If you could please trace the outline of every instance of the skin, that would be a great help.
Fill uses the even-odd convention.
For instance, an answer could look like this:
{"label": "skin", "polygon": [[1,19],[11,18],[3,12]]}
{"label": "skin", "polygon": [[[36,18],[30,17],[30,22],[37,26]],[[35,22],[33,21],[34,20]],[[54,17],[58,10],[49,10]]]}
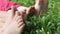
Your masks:
{"label": "skin", "polygon": [[21,14],[17,11],[14,11],[12,7],[12,11],[8,11],[8,16],[10,17],[7,17],[6,23],[2,30],[3,32],[0,34],[21,34],[23,29],[25,25]]}
{"label": "skin", "polygon": [[[45,10],[47,10],[48,0],[43,0],[44,3],[42,3],[42,0],[36,0],[36,4],[34,6],[28,7],[27,11],[22,12],[23,17],[24,19],[27,18],[28,15],[32,13],[30,11],[34,7],[33,11],[34,11],[35,15],[37,15],[37,16],[43,13],[43,12],[45,12]],[[9,11],[9,9],[8,12],[5,12],[5,11],[0,11],[0,32],[5,25],[8,15],[7,15]],[[18,12],[21,13],[19,12],[20,11],[20,9],[18,9]],[[45,7],[45,8],[42,8],[42,7]],[[13,9],[13,11],[16,9]],[[19,7],[20,8],[20,7]]]}

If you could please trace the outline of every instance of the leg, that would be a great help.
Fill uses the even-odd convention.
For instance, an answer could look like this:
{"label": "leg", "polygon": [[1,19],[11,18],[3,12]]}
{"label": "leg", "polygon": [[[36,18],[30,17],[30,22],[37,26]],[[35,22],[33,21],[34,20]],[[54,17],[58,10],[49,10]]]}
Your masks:
{"label": "leg", "polygon": [[38,14],[41,14],[47,11],[48,5],[48,0],[36,0],[35,9],[37,10]]}
{"label": "leg", "polygon": [[35,14],[40,15],[40,13],[42,5],[42,0],[35,0],[36,4],[35,3],[35,8],[37,12],[37,13]]}

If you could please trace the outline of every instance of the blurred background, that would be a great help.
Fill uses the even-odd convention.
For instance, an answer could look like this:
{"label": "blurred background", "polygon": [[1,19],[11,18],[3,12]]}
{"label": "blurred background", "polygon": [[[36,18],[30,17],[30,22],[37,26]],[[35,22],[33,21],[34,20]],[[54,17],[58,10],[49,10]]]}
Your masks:
{"label": "blurred background", "polygon": [[[26,27],[24,29],[23,34],[60,34],[60,0],[48,0],[49,4],[48,5],[48,11],[47,9],[46,13],[43,14],[37,18],[38,17],[33,16],[29,18],[26,22]],[[22,5],[28,7],[35,4],[35,0],[12,0],[13,2],[17,2],[17,3]]]}

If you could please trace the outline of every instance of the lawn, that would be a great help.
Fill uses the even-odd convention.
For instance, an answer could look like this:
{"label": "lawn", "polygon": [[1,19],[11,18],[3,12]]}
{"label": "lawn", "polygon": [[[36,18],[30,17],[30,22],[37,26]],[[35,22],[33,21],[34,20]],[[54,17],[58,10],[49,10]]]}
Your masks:
{"label": "lawn", "polygon": [[[49,10],[45,13],[40,16],[42,17],[39,16],[38,18],[34,16],[29,18],[26,22],[26,26],[24,30],[23,34],[60,34],[60,0],[49,0],[48,9]],[[34,0],[13,0],[13,1],[18,3],[22,5],[27,7],[35,4]]]}

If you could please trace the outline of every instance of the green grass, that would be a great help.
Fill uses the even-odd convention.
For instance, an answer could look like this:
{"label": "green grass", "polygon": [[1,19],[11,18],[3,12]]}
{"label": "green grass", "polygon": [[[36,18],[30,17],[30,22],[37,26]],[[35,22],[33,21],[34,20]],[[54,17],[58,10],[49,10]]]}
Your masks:
{"label": "green grass", "polygon": [[[34,16],[27,20],[29,21],[26,21],[26,26],[24,30],[23,34],[60,34],[60,0],[49,0],[48,10],[47,13],[42,15],[42,17],[39,16],[38,18]],[[28,6],[26,7],[33,5],[34,5],[35,1],[34,3],[34,0],[12,0],[24,6]]]}

